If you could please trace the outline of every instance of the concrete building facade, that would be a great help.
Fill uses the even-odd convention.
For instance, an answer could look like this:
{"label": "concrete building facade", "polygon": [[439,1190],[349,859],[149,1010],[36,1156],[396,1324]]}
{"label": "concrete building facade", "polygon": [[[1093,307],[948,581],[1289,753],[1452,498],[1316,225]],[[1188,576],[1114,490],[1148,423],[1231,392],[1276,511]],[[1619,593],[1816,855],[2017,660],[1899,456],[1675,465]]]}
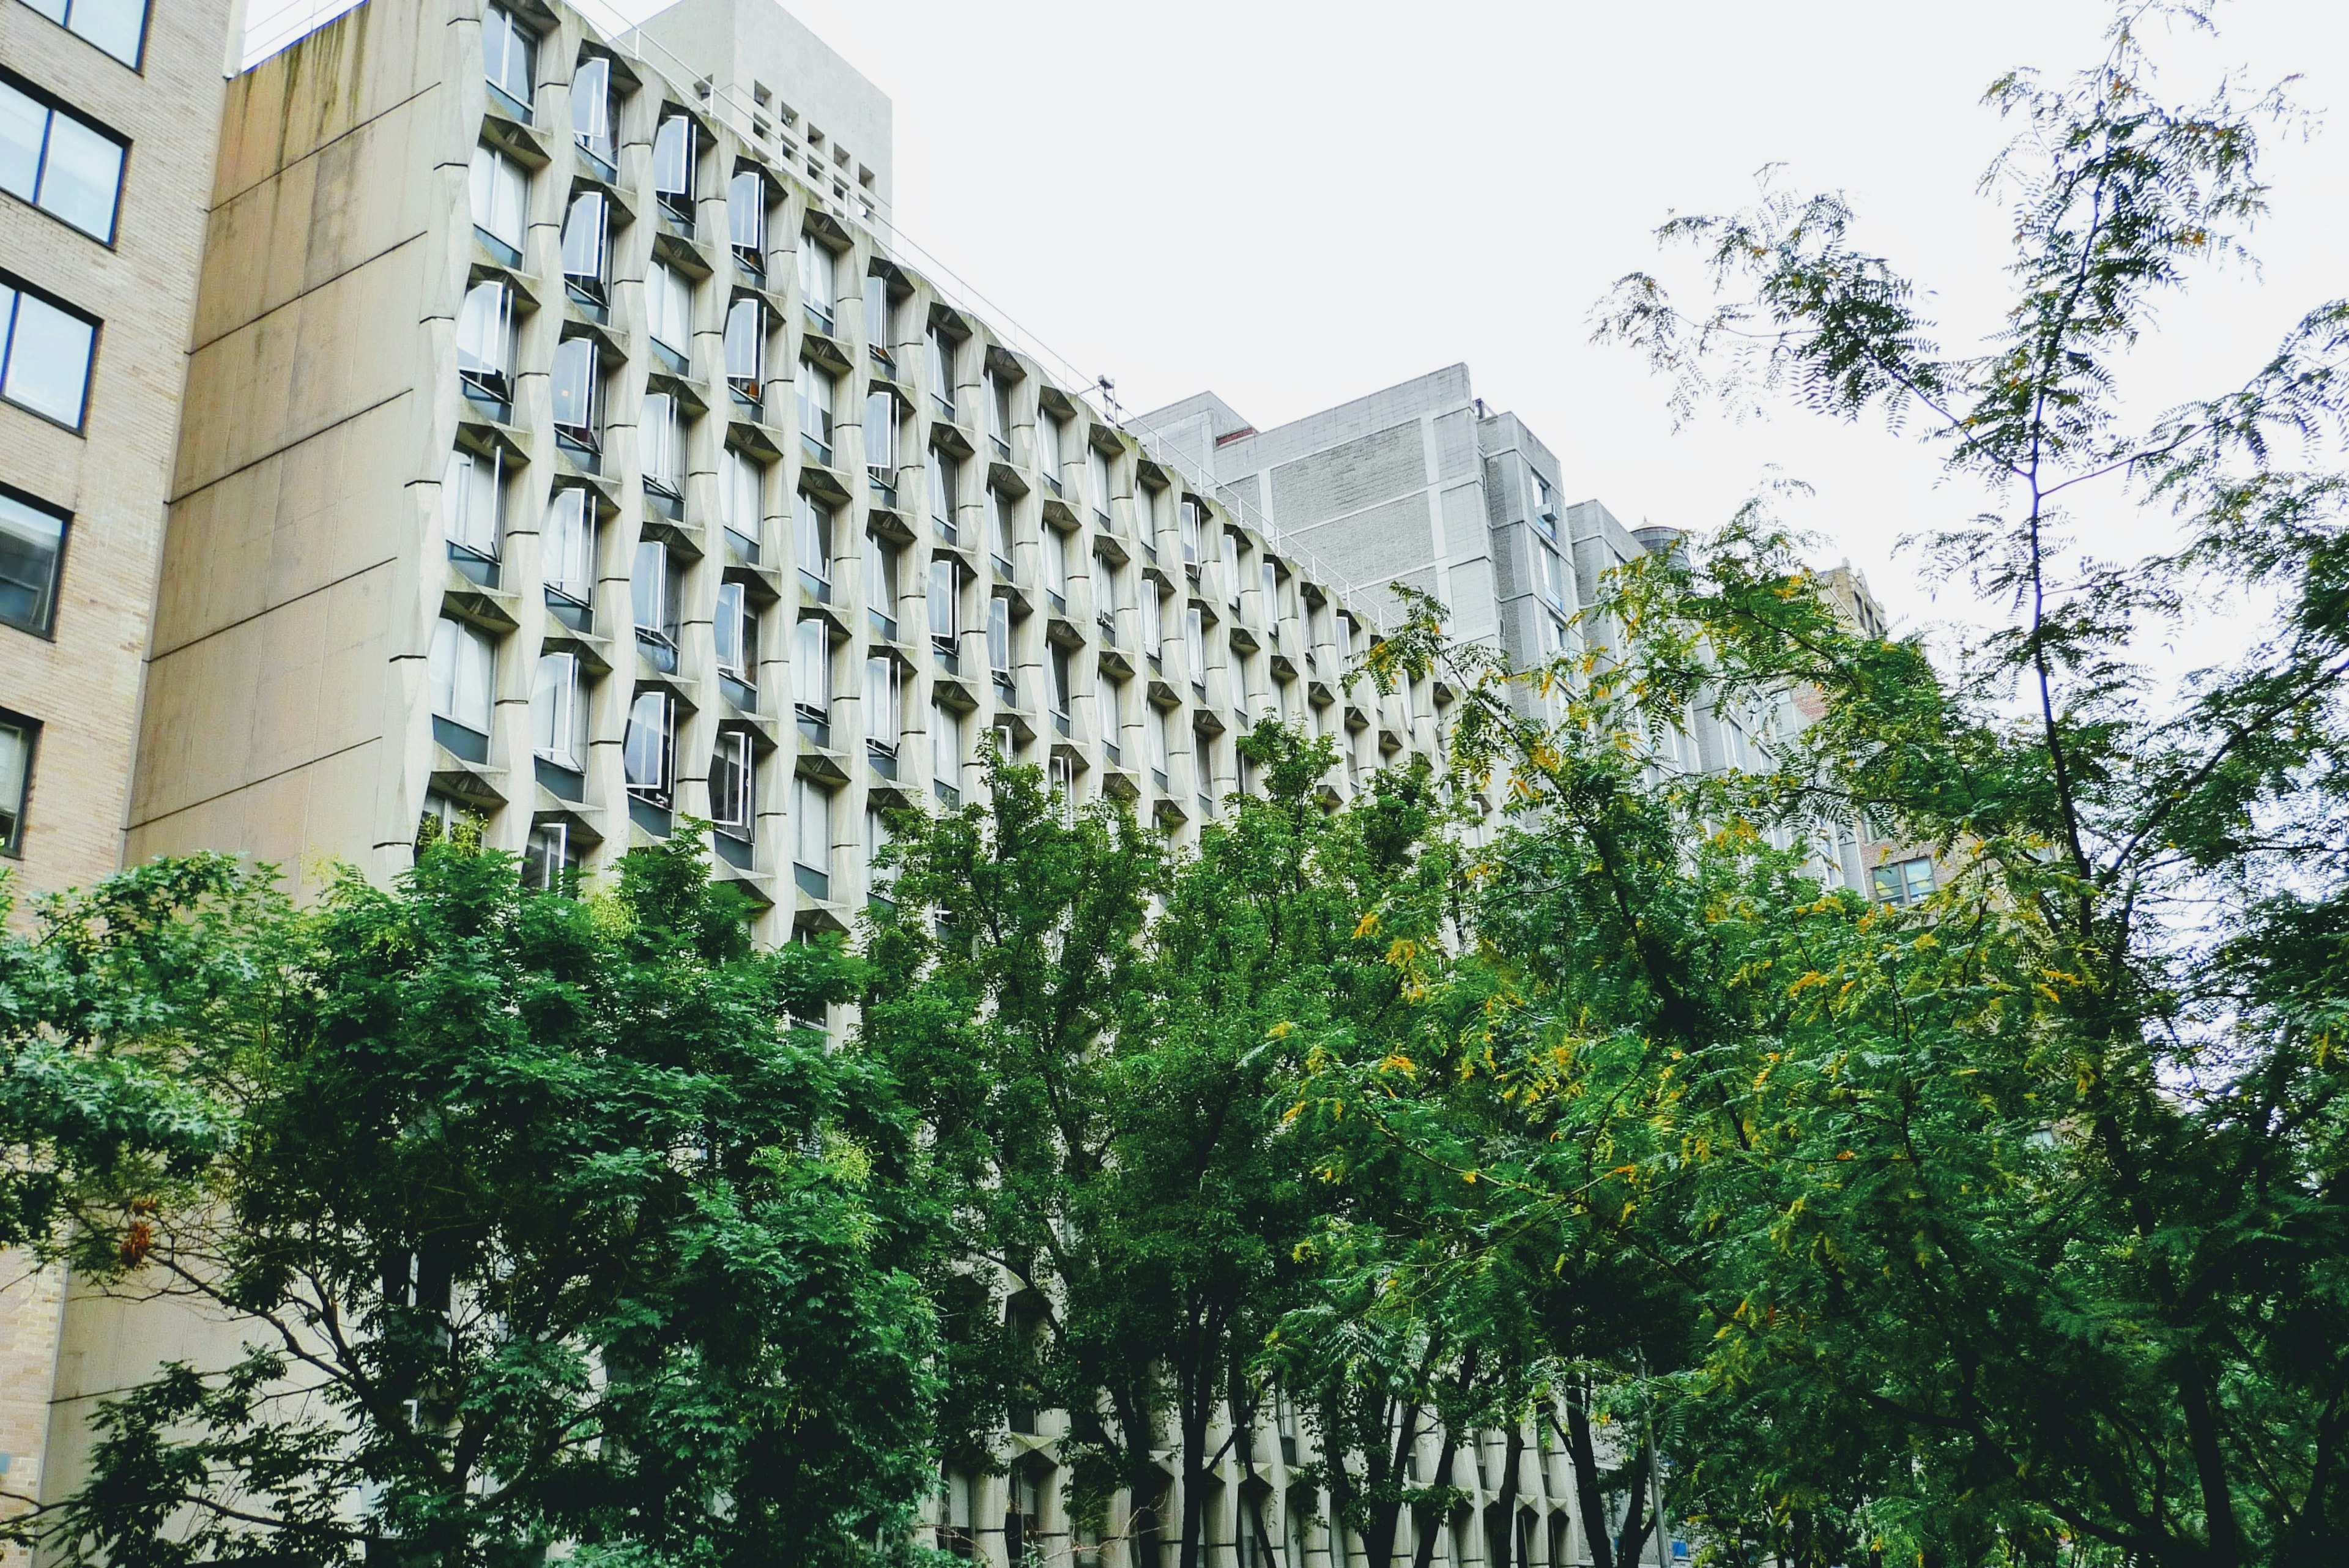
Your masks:
{"label": "concrete building facade", "polygon": [[[185,350],[193,307],[224,65],[238,7],[228,0],[0,0],[0,866],[21,925],[32,897],[90,884],[119,868],[149,619],[163,534]],[[0,1256],[0,1511],[13,1512],[43,1486],[49,1392],[57,1348],[61,1281],[16,1256]]]}

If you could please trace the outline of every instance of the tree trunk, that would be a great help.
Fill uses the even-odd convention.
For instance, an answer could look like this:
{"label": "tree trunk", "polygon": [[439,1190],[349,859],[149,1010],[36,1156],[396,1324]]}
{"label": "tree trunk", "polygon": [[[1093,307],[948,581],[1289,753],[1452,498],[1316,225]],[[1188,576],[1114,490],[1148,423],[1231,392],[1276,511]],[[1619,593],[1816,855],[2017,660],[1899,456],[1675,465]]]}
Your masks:
{"label": "tree trunk", "polygon": [[[1389,1498],[1372,1501],[1366,1511],[1369,1516],[1363,1534],[1367,1568],[1392,1568],[1402,1506],[1399,1501]],[[1408,1403],[1401,1408],[1399,1425],[1387,1473],[1388,1479],[1398,1483],[1406,1473],[1405,1464],[1416,1442],[1420,1407]]]}
{"label": "tree trunk", "polygon": [[[1413,1518],[1418,1530],[1413,1568],[1432,1568],[1438,1532],[1446,1521],[1438,1515],[1439,1503],[1423,1502],[1413,1506]],[[1457,1446],[1451,1432],[1447,1429],[1444,1434],[1441,1454],[1431,1485],[1437,1488],[1449,1487],[1454,1468]]]}
{"label": "tree trunk", "polygon": [[1515,1422],[1507,1428],[1504,1469],[1496,1497],[1489,1510],[1487,1555],[1488,1568],[1513,1568],[1516,1543],[1516,1505],[1519,1470],[1525,1448],[1523,1422]]}
{"label": "tree trunk", "polygon": [[1575,1483],[1577,1507],[1594,1568],[1616,1568],[1616,1562],[1609,1534],[1587,1405],[1587,1383],[1571,1382],[1568,1387],[1565,1438]]}
{"label": "tree trunk", "polygon": [[1653,1458],[1652,1444],[1642,1440],[1627,1478],[1628,1505],[1623,1525],[1615,1541],[1615,1562],[1621,1568],[1634,1568],[1648,1540],[1652,1521],[1648,1518],[1646,1507],[1650,1490],[1649,1476]]}

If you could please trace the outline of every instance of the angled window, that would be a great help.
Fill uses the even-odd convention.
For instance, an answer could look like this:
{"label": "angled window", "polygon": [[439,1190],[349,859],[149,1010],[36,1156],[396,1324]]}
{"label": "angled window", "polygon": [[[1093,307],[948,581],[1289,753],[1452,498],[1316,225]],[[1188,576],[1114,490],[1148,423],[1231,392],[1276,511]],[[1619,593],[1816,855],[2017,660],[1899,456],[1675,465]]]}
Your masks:
{"label": "angled window", "polygon": [[582,669],[578,655],[568,652],[542,653],[535,669],[531,703],[534,754],[574,773],[585,770],[587,748],[586,706],[582,683]]}
{"label": "angled window", "polygon": [[671,805],[674,777],[675,700],[669,692],[656,689],[638,692],[630,707],[623,747],[624,773],[628,792],[665,810]]}
{"label": "angled window", "polygon": [[1072,670],[1069,650],[1063,644],[1051,644],[1050,662],[1051,712],[1065,734],[1072,702]]}
{"label": "angled window", "polygon": [[930,628],[934,640],[946,652],[954,654],[960,629],[958,610],[959,587],[955,563],[946,559],[934,559],[931,566],[927,594]]}
{"label": "angled window", "polygon": [[565,337],[557,346],[550,379],[554,422],[558,431],[592,450],[600,447],[600,368],[595,340],[583,336]]}
{"label": "angled window", "polygon": [[964,745],[962,716],[953,709],[935,706],[932,711],[932,741],[934,781],[947,791],[958,792],[961,782]]}
{"label": "angled window", "polygon": [[738,262],[750,272],[764,275],[769,189],[763,177],[753,170],[742,170],[734,175],[728,187],[730,242]]}
{"label": "angled window", "polygon": [[443,480],[444,536],[451,555],[470,554],[481,559],[494,560],[499,556],[502,528],[502,456],[498,452],[484,453],[462,446],[453,451]]}
{"label": "angled window", "polygon": [[926,358],[930,391],[943,415],[951,421],[955,416],[954,340],[935,324],[926,333]]}
{"label": "angled window", "polygon": [[1008,676],[1013,671],[1011,637],[1010,603],[1007,597],[998,593],[988,597],[986,637],[990,670],[997,674]]}
{"label": "angled window", "polygon": [[474,149],[470,171],[471,207],[475,228],[491,242],[490,248],[510,265],[520,265],[525,234],[529,176],[523,165],[498,151],[483,144]]}
{"label": "angled window", "polygon": [[1068,535],[1058,527],[1047,523],[1041,531],[1048,591],[1065,599],[1068,587]]}
{"label": "angled window", "polygon": [[[830,794],[812,780],[801,775],[795,778],[792,814],[794,820],[794,863],[821,877],[828,875],[831,855]],[[817,889],[819,898],[829,889]]]}
{"label": "angled window", "polygon": [[1062,462],[1060,420],[1040,406],[1034,428],[1036,447],[1035,464],[1041,476],[1055,492],[1059,490]]}
{"label": "angled window", "polygon": [[991,552],[1000,576],[1009,580],[1015,576],[1013,501],[1000,491],[990,490],[989,498],[993,534]]}
{"label": "angled window", "polygon": [[0,189],[36,206],[101,242],[111,243],[114,235],[127,142],[34,90],[19,78],[0,73]]}
{"label": "angled window", "polygon": [[612,101],[610,61],[595,56],[582,60],[574,72],[569,94],[574,140],[580,148],[609,171],[616,163],[614,109]]}
{"label": "angled window", "polygon": [[0,623],[46,637],[53,624],[68,515],[16,493],[0,488]]}
{"label": "angled window", "polygon": [[1557,538],[1557,510],[1550,486],[1539,473],[1528,468],[1531,514],[1536,527],[1546,537],[1554,542]]}
{"label": "angled window", "polygon": [[1009,382],[999,369],[990,366],[985,374],[989,437],[999,454],[1008,459],[1009,454],[1009,440],[1011,424],[1011,390]]}
{"label": "angled window", "polygon": [[559,819],[534,823],[523,853],[521,875],[523,887],[537,891],[575,892],[574,879],[583,861],[579,848],[570,839],[568,825]]}
{"label": "angled window", "polygon": [[1154,549],[1154,535],[1156,524],[1155,492],[1137,480],[1133,490],[1131,501],[1137,536],[1146,548]]}
{"label": "angled window", "polygon": [[812,459],[827,466],[832,464],[835,389],[834,379],[827,370],[802,359],[797,384],[799,423],[804,450]]}
{"label": "angled window", "polygon": [[746,686],[755,686],[758,654],[757,618],[741,583],[723,582],[719,588],[713,627],[716,663],[719,672]]}
{"label": "angled window", "polygon": [[657,200],[671,214],[689,225],[693,218],[695,165],[697,159],[698,128],[690,118],[680,110],[664,114],[657,128],[653,147],[654,184]]}
{"label": "angled window", "polygon": [[885,363],[893,362],[895,347],[891,309],[886,279],[879,275],[868,275],[864,281],[864,322],[868,348],[874,358]]}
{"label": "angled window", "polygon": [[76,431],[83,425],[98,322],[91,318],[0,273],[0,398]]}
{"label": "angled window", "polygon": [[868,474],[886,484],[894,484],[895,467],[895,442],[897,418],[896,400],[888,392],[876,390],[869,394],[866,400],[863,433]]}
{"label": "angled window", "polygon": [[1087,499],[1092,510],[1105,526],[1108,523],[1111,494],[1111,472],[1109,456],[1099,448],[1087,444]]}
{"label": "angled window", "polygon": [[21,856],[25,819],[40,724],[24,717],[0,711],[0,854],[13,857]]}
{"label": "angled window", "polygon": [[533,117],[535,36],[510,13],[496,5],[486,7],[482,32],[485,77],[490,87],[505,100],[505,107],[513,117],[528,124]]}
{"label": "angled window", "polygon": [[644,446],[643,482],[647,488],[669,498],[681,497],[684,482],[684,439],[681,412],[677,398],[670,393],[648,393],[644,400],[640,425]]}
{"label": "angled window", "polygon": [[755,813],[755,759],[750,736],[740,731],[729,730],[718,734],[709,781],[712,825],[715,830],[740,842],[751,839]]}
{"label": "angled window", "polygon": [[864,701],[864,717],[869,746],[893,755],[898,744],[901,694],[901,674],[895,659],[881,655],[871,655],[866,659]]}
{"label": "angled window", "polygon": [[802,490],[794,495],[794,545],[798,567],[805,585],[821,599],[828,599],[833,551],[833,512]]}
{"label": "angled window", "polygon": [[673,649],[678,631],[678,586],[667,547],[657,540],[643,539],[637,544],[631,580],[633,624],[638,637]]}
{"label": "angled window", "polygon": [[692,287],[686,276],[663,262],[652,262],[646,275],[647,330],[652,339],[681,358],[689,357],[692,328]]}
{"label": "angled window", "polygon": [[444,616],[437,620],[427,662],[433,718],[465,732],[478,744],[450,743],[452,738],[437,723],[436,730],[451,750],[475,762],[484,761],[493,701],[495,664],[494,647],[489,637],[478,628]]}
{"label": "angled window", "polygon": [[728,311],[724,342],[727,377],[730,389],[752,404],[758,403],[763,388],[767,330],[764,302],[754,296],[747,296],[736,299]]}
{"label": "angled window", "polygon": [[740,542],[745,556],[755,565],[763,534],[763,468],[756,460],[730,445],[722,452],[720,462],[719,508],[722,525]]}
{"label": "angled window", "polygon": [[1198,504],[1186,498],[1181,504],[1180,518],[1180,533],[1184,564],[1187,566],[1197,566],[1202,561],[1201,517]]}
{"label": "angled window", "polygon": [[795,622],[792,668],[794,705],[802,717],[822,723],[828,722],[832,696],[831,646],[827,628],[821,619],[810,618]]}
{"label": "angled window", "polygon": [[949,543],[954,539],[956,518],[956,500],[959,485],[959,465],[954,459],[934,450],[929,458],[931,517]]}
{"label": "angled window", "polygon": [[599,306],[609,302],[609,206],[603,192],[590,191],[574,196],[565,216],[562,237],[563,267],[565,285],[573,292]]}
{"label": "angled window", "polygon": [[1204,630],[1204,613],[1197,605],[1186,607],[1184,623],[1184,636],[1188,670],[1194,685],[1204,685],[1206,672],[1206,649]]}
{"label": "angled window", "polygon": [[892,637],[899,591],[899,547],[871,531],[864,535],[864,594],[869,608],[892,621]]}
{"label": "angled window", "polygon": [[798,249],[799,277],[803,308],[812,325],[828,335],[833,330],[833,314],[837,299],[837,265],[835,254],[812,234],[802,234]]}
{"label": "angled window", "polygon": [[26,0],[35,11],[61,25],[124,64],[137,70],[140,63],[149,0]]}
{"label": "angled window", "polygon": [[595,516],[590,493],[585,486],[574,484],[555,487],[550,498],[542,548],[542,577],[546,593],[582,606],[591,601],[595,584]]}
{"label": "angled window", "polygon": [[502,282],[488,280],[472,285],[464,296],[457,324],[458,369],[463,380],[500,404],[511,402],[513,332],[512,291]]}

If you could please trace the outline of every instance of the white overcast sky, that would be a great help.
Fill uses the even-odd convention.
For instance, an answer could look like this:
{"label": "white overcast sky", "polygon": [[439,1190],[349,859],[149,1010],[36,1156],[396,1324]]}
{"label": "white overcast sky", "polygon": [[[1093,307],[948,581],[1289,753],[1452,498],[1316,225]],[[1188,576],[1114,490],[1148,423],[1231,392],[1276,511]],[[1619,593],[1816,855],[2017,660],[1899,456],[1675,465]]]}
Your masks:
{"label": "white overcast sky", "polygon": [[[2063,74],[2096,58],[2109,8],[2092,0],[1653,0],[1639,5],[1575,0],[795,0],[787,6],[894,99],[898,226],[1058,358],[1113,379],[1129,411],[1212,389],[1262,429],[1459,360],[1489,406],[1516,411],[1561,458],[1569,499],[1598,497],[1626,522],[1714,527],[1775,467],[1816,487],[1795,518],[1862,568],[1897,618],[1914,625],[1962,613],[1892,552],[1899,535],[1970,517],[1981,495],[1950,485],[1914,442],[1785,411],[1754,423],[1706,417],[1675,431],[1661,384],[1630,352],[1589,344],[1589,309],[1616,276],[1655,264],[1651,230],[1670,211],[1723,211],[1748,199],[1758,167],[1778,162],[1788,186],[1843,191],[1860,213],[1862,242],[1893,257],[1934,295],[1955,345],[1998,319],[2006,221],[1974,183],[2007,133],[1978,99],[1991,78],[2015,65]],[[2165,88],[2196,98],[2232,64],[2256,87],[2298,73],[2297,99],[2320,114],[2313,136],[2271,136],[2265,165],[2275,209],[2251,237],[2262,267],[2218,276],[2164,309],[2161,336],[2139,358],[2132,405],[2147,410],[2240,381],[2307,307],[2349,290],[2349,12],[2344,0],[2236,0],[2218,5],[2219,38],[2164,35]],[[254,0],[255,28],[310,0]],[[2109,527],[2105,548],[2127,553],[2130,531]],[[636,17],[660,0],[608,0]]]}

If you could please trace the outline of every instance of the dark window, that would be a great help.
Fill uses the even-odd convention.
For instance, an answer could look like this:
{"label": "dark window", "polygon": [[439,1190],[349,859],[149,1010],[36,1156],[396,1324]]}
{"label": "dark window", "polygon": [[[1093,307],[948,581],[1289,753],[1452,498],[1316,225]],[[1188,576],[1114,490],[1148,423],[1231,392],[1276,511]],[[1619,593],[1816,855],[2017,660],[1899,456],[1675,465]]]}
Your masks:
{"label": "dark window", "polygon": [[0,710],[0,853],[13,857],[21,854],[24,821],[40,725],[36,722]]}
{"label": "dark window", "polygon": [[0,488],[0,621],[37,635],[46,635],[53,624],[57,589],[69,515]]}

